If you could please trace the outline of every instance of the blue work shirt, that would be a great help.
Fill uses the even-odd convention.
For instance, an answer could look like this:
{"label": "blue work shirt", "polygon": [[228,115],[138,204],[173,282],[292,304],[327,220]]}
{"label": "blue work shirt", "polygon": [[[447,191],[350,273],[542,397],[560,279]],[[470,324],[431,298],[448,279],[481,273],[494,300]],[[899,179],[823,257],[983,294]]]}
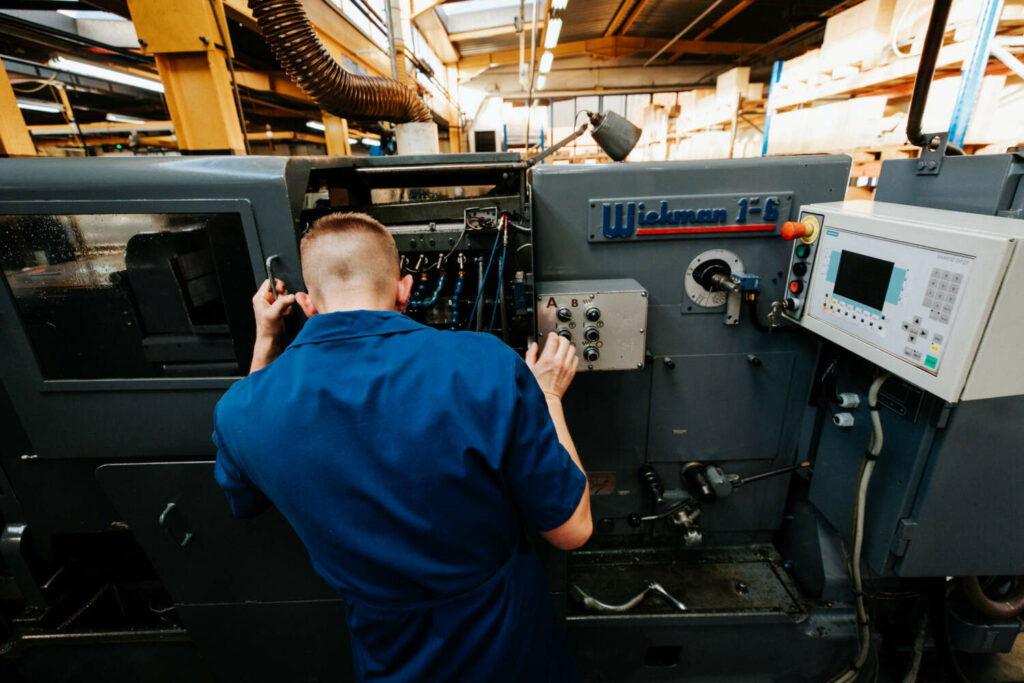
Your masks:
{"label": "blue work shirt", "polygon": [[356,674],[362,680],[425,681],[575,680],[576,676],[540,565],[523,530],[526,526],[543,533],[569,520],[586,489],[586,479],[559,443],[540,388],[523,360],[493,335],[434,330],[395,312],[354,311],[314,315],[277,361],[231,386],[216,408],[214,440],[218,448],[215,475],[237,517],[250,517],[275,504],[303,540],[315,569],[345,600]]}

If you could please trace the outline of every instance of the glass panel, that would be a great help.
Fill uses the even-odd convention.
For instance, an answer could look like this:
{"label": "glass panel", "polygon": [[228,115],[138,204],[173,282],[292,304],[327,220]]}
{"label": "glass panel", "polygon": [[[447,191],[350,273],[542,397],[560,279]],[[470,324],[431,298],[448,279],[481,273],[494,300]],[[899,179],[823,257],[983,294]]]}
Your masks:
{"label": "glass panel", "polygon": [[238,214],[84,214],[76,215],[0,215],[0,266],[45,379],[73,379],[238,376],[249,367],[255,333],[251,302],[255,280]]}

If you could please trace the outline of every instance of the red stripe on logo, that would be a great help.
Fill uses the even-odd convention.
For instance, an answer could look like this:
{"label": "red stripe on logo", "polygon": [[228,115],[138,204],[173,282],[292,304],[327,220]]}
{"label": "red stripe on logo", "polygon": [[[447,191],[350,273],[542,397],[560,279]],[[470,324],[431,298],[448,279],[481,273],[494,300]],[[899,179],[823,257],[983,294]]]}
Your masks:
{"label": "red stripe on logo", "polygon": [[776,224],[758,224],[752,225],[710,226],[706,227],[674,228],[646,228],[636,230],[637,236],[644,235],[680,234],[693,233],[741,232],[775,231]]}

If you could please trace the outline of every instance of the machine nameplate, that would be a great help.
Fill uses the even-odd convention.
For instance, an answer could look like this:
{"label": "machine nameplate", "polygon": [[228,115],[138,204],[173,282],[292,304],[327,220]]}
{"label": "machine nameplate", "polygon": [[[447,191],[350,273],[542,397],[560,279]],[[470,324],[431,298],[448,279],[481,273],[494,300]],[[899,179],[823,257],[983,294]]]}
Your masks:
{"label": "machine nameplate", "polygon": [[776,193],[675,195],[605,198],[593,198],[588,201],[588,240],[592,242],[696,237],[725,233],[735,236],[762,236],[776,233],[781,223],[789,218],[793,194],[785,191]]}

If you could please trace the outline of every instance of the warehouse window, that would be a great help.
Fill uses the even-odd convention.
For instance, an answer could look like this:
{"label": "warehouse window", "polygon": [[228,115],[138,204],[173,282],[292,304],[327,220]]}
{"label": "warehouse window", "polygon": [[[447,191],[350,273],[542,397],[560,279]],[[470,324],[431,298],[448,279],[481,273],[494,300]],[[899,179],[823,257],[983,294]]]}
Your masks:
{"label": "warehouse window", "polygon": [[238,214],[83,214],[75,215],[0,215],[0,266],[45,379],[236,376],[249,365],[254,334],[250,300],[255,280]]}

